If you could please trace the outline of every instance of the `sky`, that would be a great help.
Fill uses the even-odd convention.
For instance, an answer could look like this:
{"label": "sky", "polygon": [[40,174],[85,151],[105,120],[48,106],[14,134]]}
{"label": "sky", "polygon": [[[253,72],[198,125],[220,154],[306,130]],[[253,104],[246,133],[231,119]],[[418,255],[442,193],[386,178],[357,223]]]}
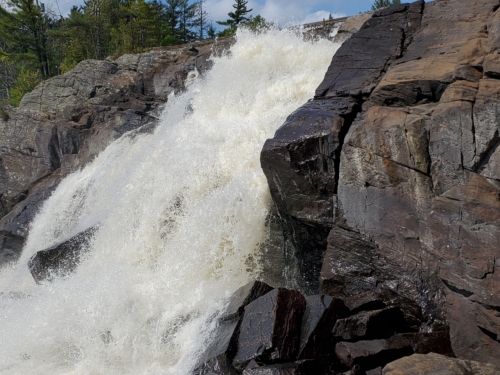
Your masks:
{"label": "sky", "polygon": [[[290,22],[297,23],[306,23],[320,21],[327,18],[331,13],[334,18],[350,15],[369,10],[374,0],[311,0],[307,1],[301,0],[248,0],[248,9],[253,9],[252,14],[257,15],[259,14],[269,21],[274,21],[282,24],[286,24]],[[210,19],[214,21],[223,21],[227,19],[227,13],[233,10],[232,5],[235,0],[206,0],[206,8],[209,13]],[[39,0],[42,2],[57,14],[67,15],[72,6],[76,5],[78,6],[83,4],[83,0]]]}

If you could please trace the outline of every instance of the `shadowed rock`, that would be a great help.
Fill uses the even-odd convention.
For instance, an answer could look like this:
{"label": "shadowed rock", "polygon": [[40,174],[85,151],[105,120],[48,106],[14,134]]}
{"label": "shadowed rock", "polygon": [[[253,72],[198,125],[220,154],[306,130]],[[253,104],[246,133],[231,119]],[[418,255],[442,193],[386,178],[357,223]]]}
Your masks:
{"label": "shadowed rock", "polygon": [[378,367],[382,367],[398,358],[410,355],[414,353],[425,354],[431,352],[435,352],[447,355],[453,355],[450,346],[447,332],[436,332],[434,333],[415,333],[399,334],[387,339],[362,341],[354,342],[342,342],[336,345],[335,352],[341,361],[346,365],[350,367],[358,365],[365,370],[374,369]]}
{"label": "shadowed rock", "polygon": [[245,306],[270,292],[273,289],[265,283],[255,281],[247,284],[236,291],[231,297],[229,301],[224,315],[221,319],[213,338],[212,343],[208,349],[199,360],[200,364],[194,372],[195,375],[233,375],[237,373],[232,364],[233,359],[236,353],[240,330],[241,321],[244,311]]}
{"label": "shadowed rock", "polygon": [[55,277],[66,276],[75,271],[79,264],[82,256],[87,249],[87,245],[91,240],[94,233],[98,227],[91,227],[68,240],[51,248],[45,250],[39,251],[31,257],[28,263],[29,269],[33,277],[37,283],[48,280],[49,281]]}
{"label": "shadowed rock", "polygon": [[232,363],[236,369],[243,370],[252,359],[269,364],[280,362],[287,362],[295,359],[299,351],[301,322],[306,305],[305,299],[298,291],[288,290],[279,288],[272,291],[254,301],[246,306],[240,329],[237,352]]}

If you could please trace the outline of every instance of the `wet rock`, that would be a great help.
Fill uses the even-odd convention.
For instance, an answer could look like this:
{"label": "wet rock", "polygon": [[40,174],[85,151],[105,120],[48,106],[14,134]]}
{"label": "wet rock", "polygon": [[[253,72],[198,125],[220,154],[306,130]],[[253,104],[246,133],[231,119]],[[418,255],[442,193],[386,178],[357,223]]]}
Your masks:
{"label": "wet rock", "polygon": [[252,359],[269,364],[294,360],[299,352],[301,321],[306,305],[304,297],[297,291],[282,289],[275,289],[246,306],[240,329],[237,352],[232,363],[236,369],[243,370]]}
{"label": "wet rock", "polygon": [[398,307],[391,307],[380,310],[367,311],[356,314],[347,318],[337,320],[331,334],[337,337],[339,341],[348,340],[365,339],[389,337],[395,333],[408,332],[410,328],[401,311]]}
{"label": "wet rock", "polygon": [[199,358],[199,364],[194,373],[197,375],[233,375],[237,373],[232,364],[233,359],[236,353],[240,331],[241,319],[243,315],[245,306],[270,292],[272,288],[263,282],[255,281],[247,284],[236,291],[231,297],[226,308],[223,316],[220,321],[211,344],[207,351]]}
{"label": "wet rock", "polygon": [[455,375],[495,375],[500,373],[500,368],[492,365],[478,362],[446,357],[435,353],[430,353],[425,355],[417,354],[399,359],[385,366],[383,370],[383,375],[436,375],[440,374]]}
{"label": "wet rock", "polygon": [[314,361],[303,360],[291,363],[280,364],[265,366],[259,366],[248,368],[243,371],[243,375],[306,375],[313,374],[317,373],[318,369]]}
{"label": "wet rock", "polygon": [[378,310],[387,306],[382,300],[378,298],[378,294],[369,290],[368,292],[357,294],[346,298],[344,301],[347,307],[351,310],[351,314],[356,314],[363,311],[374,310]]}
{"label": "wet rock", "polygon": [[411,355],[414,353],[425,354],[431,352],[435,352],[447,355],[453,355],[449,343],[449,337],[447,332],[437,332],[433,333],[412,333],[395,335],[388,339],[362,341],[354,342],[342,342],[336,345],[335,351],[340,360],[346,365],[350,367],[358,365],[365,370],[374,369],[378,367],[382,367],[398,358]]}
{"label": "wet rock", "polygon": [[37,283],[45,281],[49,281],[55,277],[66,276],[75,270],[79,264],[82,256],[87,249],[87,245],[98,227],[91,227],[68,240],[51,248],[45,250],[39,251],[31,257],[28,263],[29,269],[33,277]]}
{"label": "wet rock", "polygon": [[341,299],[335,299],[331,297],[320,295],[316,295],[306,297],[306,308],[302,322],[299,358],[306,359],[312,359],[314,358],[327,363],[337,361],[333,354],[336,341],[331,333],[334,326],[338,320],[349,315],[349,310]]}

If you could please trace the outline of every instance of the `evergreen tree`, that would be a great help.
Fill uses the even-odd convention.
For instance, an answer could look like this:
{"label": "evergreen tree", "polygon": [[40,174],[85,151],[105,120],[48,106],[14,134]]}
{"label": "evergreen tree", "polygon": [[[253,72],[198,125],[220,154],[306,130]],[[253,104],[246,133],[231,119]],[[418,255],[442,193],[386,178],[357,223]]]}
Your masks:
{"label": "evergreen tree", "polygon": [[224,26],[228,26],[231,28],[235,28],[241,23],[250,19],[246,15],[254,9],[247,10],[247,5],[248,1],[244,0],[235,0],[235,4],[232,5],[235,10],[234,12],[228,12],[229,19],[225,21],[217,21],[217,23]]}
{"label": "evergreen tree", "polygon": [[179,28],[178,30],[180,38],[183,43],[187,43],[196,40],[197,35],[191,29],[194,25],[196,15],[197,3],[189,4],[189,0],[180,0],[179,9]]}
{"label": "evergreen tree", "polygon": [[12,11],[0,6],[0,40],[4,41],[6,48],[8,54],[14,58],[22,60],[35,62],[35,65],[43,79],[49,78],[53,72],[51,69],[50,58],[49,38],[47,32],[50,29],[52,20],[43,12],[41,7],[32,0],[10,0],[8,4]]}
{"label": "evergreen tree", "polygon": [[196,29],[197,34],[199,40],[203,40],[206,37],[209,30],[208,22],[208,18],[209,14],[206,10],[205,1],[207,0],[199,0],[196,4],[196,11],[195,18],[193,21],[193,25]]}
{"label": "evergreen tree", "polygon": [[214,28],[212,23],[209,24],[207,31],[207,37],[210,39],[212,39],[216,37],[216,29]]}
{"label": "evergreen tree", "polygon": [[268,29],[272,26],[272,23],[268,23],[262,16],[258,15],[254,17],[250,17],[249,20],[244,23],[244,27],[247,28],[256,33],[259,33]]}
{"label": "evergreen tree", "polygon": [[401,4],[401,0],[375,0],[375,1],[371,8],[372,10],[373,11],[374,11],[380,8],[387,7],[391,5],[394,5]]}

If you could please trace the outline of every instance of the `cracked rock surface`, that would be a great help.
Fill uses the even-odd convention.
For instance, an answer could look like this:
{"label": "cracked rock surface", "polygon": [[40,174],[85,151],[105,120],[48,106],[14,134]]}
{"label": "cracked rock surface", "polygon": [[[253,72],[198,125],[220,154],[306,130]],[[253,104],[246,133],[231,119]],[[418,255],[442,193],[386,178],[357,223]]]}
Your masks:
{"label": "cracked rock surface", "polygon": [[[420,333],[449,331],[453,352],[457,357],[500,365],[500,274],[498,267],[500,256],[500,62],[500,0],[449,0],[425,3],[421,1],[394,6],[377,11],[337,52],[314,99],[293,113],[262,149],[261,160],[281,222],[285,239],[292,245],[297,265],[297,287],[307,294],[321,292],[335,298],[347,298],[367,293],[404,302],[402,310]],[[347,343],[339,351],[361,349]],[[358,317],[356,322],[344,322],[358,327],[361,321]],[[380,349],[394,343],[379,342]]]}

